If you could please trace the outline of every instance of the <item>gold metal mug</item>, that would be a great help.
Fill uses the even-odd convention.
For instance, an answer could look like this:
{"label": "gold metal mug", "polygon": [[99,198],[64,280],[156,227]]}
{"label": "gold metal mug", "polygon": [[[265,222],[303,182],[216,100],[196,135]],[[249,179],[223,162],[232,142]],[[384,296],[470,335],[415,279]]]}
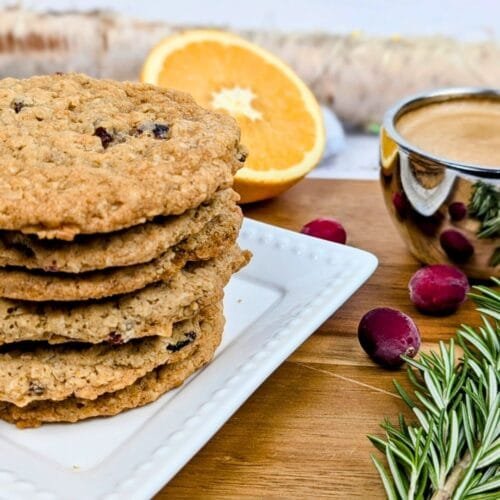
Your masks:
{"label": "gold metal mug", "polygon": [[408,142],[397,131],[396,124],[399,118],[407,112],[428,104],[460,99],[477,99],[500,100],[500,90],[477,88],[455,88],[439,90],[414,96],[401,101],[386,113],[380,134],[380,177],[386,204],[392,218],[412,254],[424,264],[447,263],[461,268],[469,277],[483,279],[500,276],[500,169],[463,163],[439,157],[422,150]]}

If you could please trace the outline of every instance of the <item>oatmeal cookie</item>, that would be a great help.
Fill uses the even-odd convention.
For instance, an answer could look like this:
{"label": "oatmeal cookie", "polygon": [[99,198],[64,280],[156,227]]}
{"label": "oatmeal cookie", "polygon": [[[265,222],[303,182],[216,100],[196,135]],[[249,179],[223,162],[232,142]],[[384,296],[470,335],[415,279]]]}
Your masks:
{"label": "oatmeal cookie", "polygon": [[11,344],[0,349],[0,401],[11,403],[21,407],[34,401],[45,400],[59,401],[72,396],[88,399],[94,399],[102,394],[118,390],[131,384],[158,366],[172,362],[180,361],[191,354],[198,343],[202,342],[199,316],[179,323],[162,325],[162,330],[168,330],[172,333],[167,337],[149,337],[119,345],[103,344],[92,345],[86,344],[64,344],[56,346],[48,346],[38,342]]}
{"label": "oatmeal cookie", "polygon": [[41,237],[71,240],[78,234],[105,233],[143,223],[159,215],[180,214],[210,199],[218,189],[232,185],[234,175],[244,159],[239,143],[240,132],[235,120],[228,115],[203,109],[187,94],[145,84],[94,79],[81,74],[56,74],[20,79],[7,78],[0,81],[0,152],[3,167],[0,173],[0,229],[34,233]]}
{"label": "oatmeal cookie", "polygon": [[17,425],[22,428],[39,426],[45,422],[73,422],[94,417],[115,415],[126,410],[146,405],[156,400],[166,392],[179,386],[193,373],[211,360],[220,341],[224,325],[224,316],[220,312],[204,318],[201,323],[202,336],[206,340],[197,347],[192,355],[177,363],[163,365],[150,372],[132,384],[120,390],[104,394],[93,400],[75,397],[71,397],[60,401],[35,401],[22,408],[10,403],[0,403],[0,418]]}
{"label": "oatmeal cookie", "polygon": [[101,298],[128,293],[160,281],[167,281],[189,261],[205,260],[216,257],[233,245],[238,235],[242,220],[241,213],[234,211],[217,216],[211,221],[197,234],[187,238],[167,251],[159,257],[148,263],[76,274],[62,273],[48,273],[40,271],[31,271],[18,268],[0,268],[0,297],[29,301],[78,301]]}
{"label": "oatmeal cookie", "polygon": [[222,290],[232,275],[247,263],[250,257],[249,252],[242,251],[237,247],[231,247],[217,258],[204,262],[190,263],[179,272],[167,283],[161,282],[147,287],[136,292],[104,300],[75,303],[68,302],[58,303],[37,303],[4,299],[0,299],[0,344],[34,340],[45,341],[53,344],[70,341],[91,343],[110,342],[127,342],[132,339],[150,336],[169,336],[169,331],[163,332],[160,326],[184,319],[195,314],[212,302],[220,300],[222,296]]}
{"label": "oatmeal cookie", "polygon": [[216,192],[213,198],[197,207],[189,210],[178,216],[159,216],[149,222],[116,232],[90,235],[79,235],[71,242],[41,239],[33,235],[27,235],[17,231],[0,231],[0,267],[11,266],[42,270],[48,272],[80,273],[114,267],[121,267],[148,262],[158,257],[187,237],[197,233],[211,220],[219,215],[240,210],[236,203],[239,197],[231,188]]}

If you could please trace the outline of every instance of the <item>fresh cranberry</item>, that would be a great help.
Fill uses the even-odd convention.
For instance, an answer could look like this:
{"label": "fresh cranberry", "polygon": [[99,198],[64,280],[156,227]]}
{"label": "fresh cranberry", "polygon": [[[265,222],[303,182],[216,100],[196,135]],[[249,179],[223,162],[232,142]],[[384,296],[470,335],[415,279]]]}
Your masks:
{"label": "fresh cranberry", "polygon": [[400,218],[403,219],[407,217],[409,210],[409,206],[408,201],[404,193],[398,191],[392,194],[392,202],[395,209]]}
{"label": "fresh cranberry", "polygon": [[469,285],[467,277],[462,271],[453,266],[441,264],[437,264],[424,267],[418,270],[412,277],[409,283],[410,299],[415,306],[420,310],[427,313],[437,313],[444,314],[454,312],[466,299],[466,295],[469,290]]}
{"label": "fresh cranberry", "polygon": [[474,253],[474,247],[464,235],[458,231],[453,229],[449,229],[441,232],[440,241],[441,246],[451,260],[460,263],[466,262]]}
{"label": "fresh cranberry", "polygon": [[407,315],[397,310],[385,307],[374,309],[365,314],[359,323],[358,332],[358,338],[362,347],[372,360],[381,365],[389,368],[400,366],[405,361],[400,357],[403,355],[410,357],[414,357],[418,352],[420,345],[420,334],[418,329],[413,320]]}
{"label": "fresh cranberry", "polygon": [[462,202],[454,202],[449,205],[448,208],[449,213],[450,217],[453,221],[458,221],[462,220],[466,217],[467,213],[467,209],[466,205]]}
{"label": "fresh cranberry", "polygon": [[338,243],[345,244],[347,237],[345,229],[339,221],[329,218],[318,218],[304,225],[301,230],[301,233]]}
{"label": "fresh cranberry", "polygon": [[444,217],[439,211],[434,214],[429,216],[424,216],[416,212],[413,212],[412,217],[415,224],[420,230],[424,234],[430,237],[435,236],[439,229],[442,223]]}

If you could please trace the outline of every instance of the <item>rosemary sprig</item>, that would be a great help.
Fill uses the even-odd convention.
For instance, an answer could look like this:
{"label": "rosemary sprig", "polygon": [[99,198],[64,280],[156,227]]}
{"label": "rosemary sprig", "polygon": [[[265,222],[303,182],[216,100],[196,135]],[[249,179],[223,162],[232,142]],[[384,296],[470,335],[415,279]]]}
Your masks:
{"label": "rosemary sprig", "polygon": [[500,236],[500,191],[495,186],[479,181],[473,185],[473,189],[469,205],[469,213],[481,221],[481,227],[478,233],[478,238],[491,238]]}
{"label": "rosemary sprig", "polygon": [[[485,286],[478,286],[480,285],[472,287],[474,291],[469,293],[469,297],[473,299],[479,307],[478,306],[478,311],[484,314],[486,314],[494,318],[498,321],[500,321],[500,292],[489,287]],[[500,279],[496,278],[490,278],[496,285],[500,287]]]}
{"label": "rosemary sprig", "polygon": [[[452,339],[448,343],[440,342],[439,352],[423,353],[416,359],[406,358],[408,378],[412,386],[411,395],[395,380],[395,386],[402,399],[411,409],[416,419],[415,423],[409,425],[401,414],[397,426],[386,421],[381,425],[385,432],[385,440],[375,436],[368,436],[374,446],[385,454],[388,469],[373,455],[373,461],[381,477],[387,496],[391,500],[431,499],[436,500],[483,500],[500,499],[500,292],[478,285],[470,295],[478,305],[478,309],[482,314],[482,325],[475,329],[464,324],[458,330],[456,340]],[[457,362],[456,343],[463,351]],[[500,280],[494,278],[495,284],[500,285]]]}

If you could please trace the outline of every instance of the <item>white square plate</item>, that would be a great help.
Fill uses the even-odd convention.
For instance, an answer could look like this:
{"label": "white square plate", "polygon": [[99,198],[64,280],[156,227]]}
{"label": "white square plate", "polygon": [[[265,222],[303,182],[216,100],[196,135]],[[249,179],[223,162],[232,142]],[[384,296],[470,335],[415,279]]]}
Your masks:
{"label": "white square plate", "polygon": [[19,430],[7,423],[0,422],[0,498],[40,500],[61,499],[139,499],[151,497],[197,452],[264,380],[310,335],[359,288],[377,267],[377,260],[373,255],[357,249],[324,241],[246,219],[240,237],[241,247],[250,249],[254,255],[251,263],[232,279],[226,290],[225,307],[227,322],[223,341],[213,362],[192,377],[180,388],[167,394],[151,405],[110,418],[92,420],[70,425],[47,425],[37,429]]}

